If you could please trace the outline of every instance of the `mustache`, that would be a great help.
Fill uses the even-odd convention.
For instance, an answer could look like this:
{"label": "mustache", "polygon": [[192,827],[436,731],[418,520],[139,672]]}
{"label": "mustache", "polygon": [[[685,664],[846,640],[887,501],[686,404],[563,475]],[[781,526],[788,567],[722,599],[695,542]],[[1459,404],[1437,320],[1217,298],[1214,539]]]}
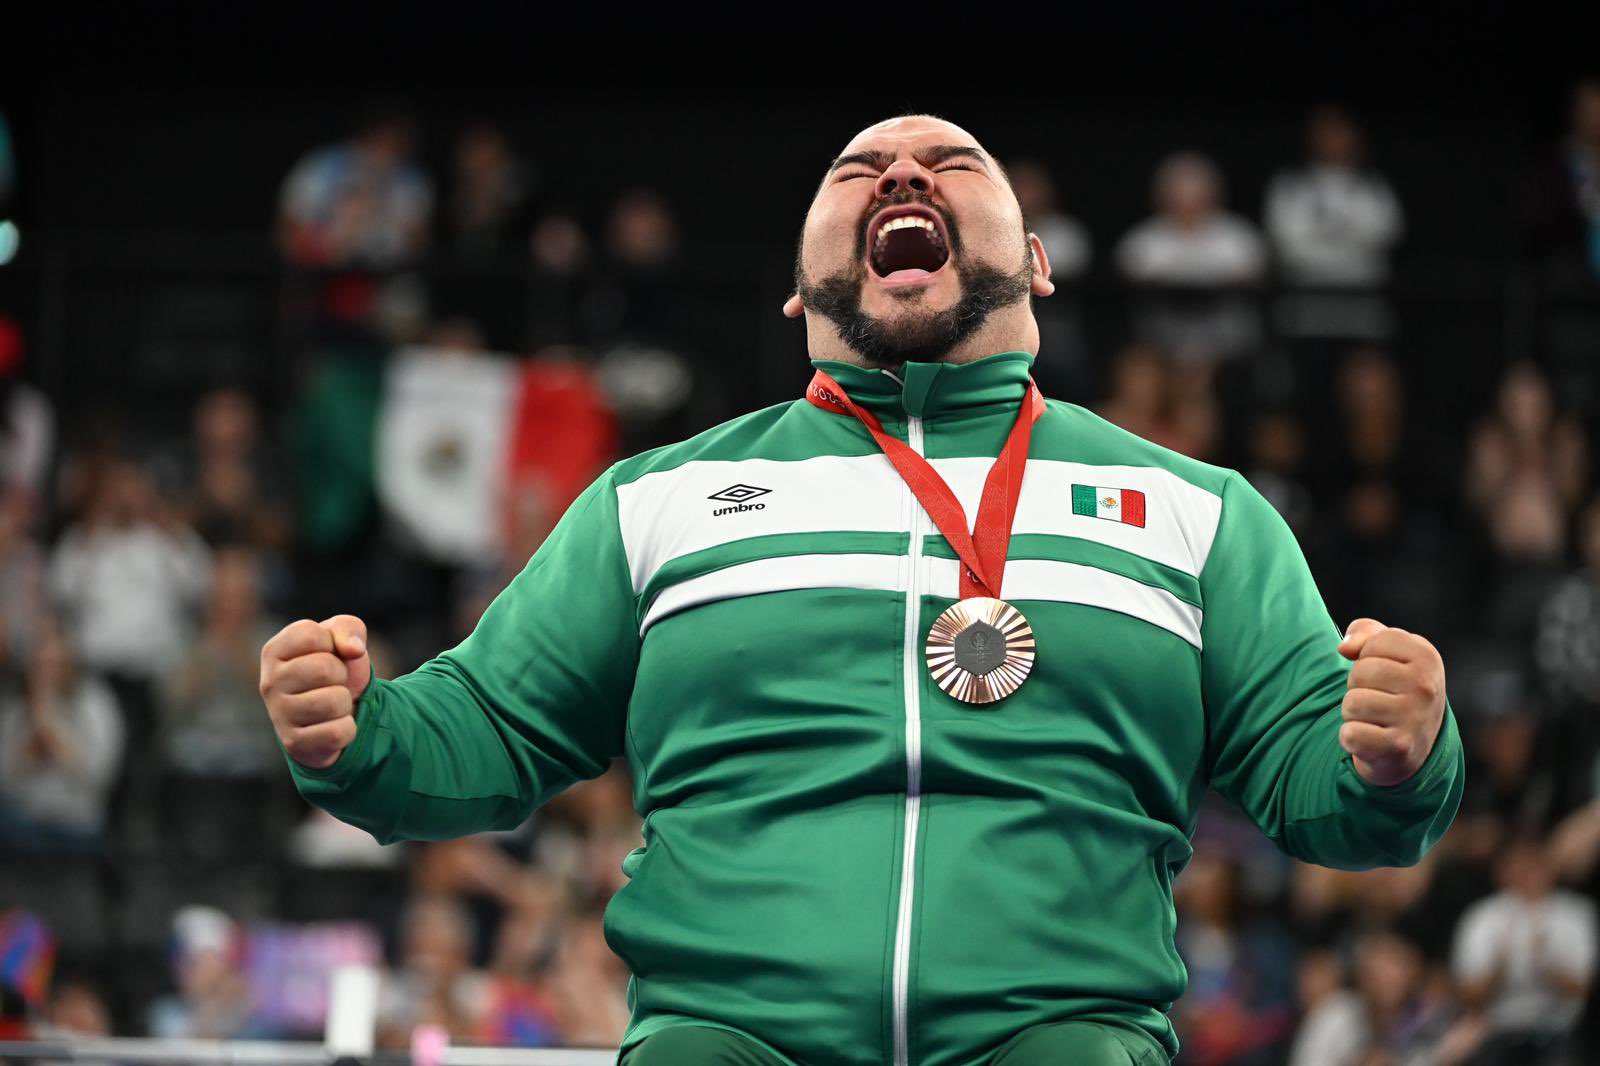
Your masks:
{"label": "mustache", "polygon": [[883,209],[911,204],[921,205],[941,217],[948,239],[950,257],[956,257],[961,251],[962,245],[958,226],[950,212],[923,193],[911,189],[907,189],[876,202],[869,206],[858,222],[855,255],[857,262],[865,262],[869,237],[866,224]]}

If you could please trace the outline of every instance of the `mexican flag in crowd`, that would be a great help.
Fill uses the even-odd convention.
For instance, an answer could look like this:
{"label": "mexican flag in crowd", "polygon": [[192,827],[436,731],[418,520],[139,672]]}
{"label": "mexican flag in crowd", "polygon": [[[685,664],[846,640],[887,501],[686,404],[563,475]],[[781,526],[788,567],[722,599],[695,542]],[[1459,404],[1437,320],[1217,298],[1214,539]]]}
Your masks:
{"label": "mexican flag in crowd", "polygon": [[425,556],[445,564],[484,563],[505,549],[519,495],[534,491],[543,500],[550,526],[616,455],[617,424],[586,365],[568,360],[523,359],[497,354],[413,347],[394,351],[384,367],[374,435],[374,480],[380,506]]}
{"label": "mexican flag in crowd", "polygon": [[296,454],[302,474],[302,505],[313,541],[330,550],[356,535],[376,503],[423,556],[441,563],[486,563],[506,546],[512,512],[531,492],[539,496],[552,524],[614,457],[618,440],[616,421],[587,365],[564,360],[516,359],[507,355],[410,347],[376,357],[333,357],[313,376],[298,415]]}

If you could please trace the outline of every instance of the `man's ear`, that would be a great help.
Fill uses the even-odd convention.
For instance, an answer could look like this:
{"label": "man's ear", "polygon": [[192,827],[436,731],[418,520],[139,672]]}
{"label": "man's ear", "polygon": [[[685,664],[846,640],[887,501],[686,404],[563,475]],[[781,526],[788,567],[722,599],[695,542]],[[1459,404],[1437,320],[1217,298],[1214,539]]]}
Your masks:
{"label": "man's ear", "polygon": [[782,310],[783,314],[787,317],[792,318],[800,316],[804,311],[804,305],[797,291],[789,296],[783,305]]}
{"label": "man's ear", "polygon": [[1037,296],[1048,296],[1055,291],[1054,283],[1050,279],[1050,266],[1044,246],[1036,234],[1031,231],[1027,234],[1034,261],[1034,267],[1031,286],[1032,293]]}

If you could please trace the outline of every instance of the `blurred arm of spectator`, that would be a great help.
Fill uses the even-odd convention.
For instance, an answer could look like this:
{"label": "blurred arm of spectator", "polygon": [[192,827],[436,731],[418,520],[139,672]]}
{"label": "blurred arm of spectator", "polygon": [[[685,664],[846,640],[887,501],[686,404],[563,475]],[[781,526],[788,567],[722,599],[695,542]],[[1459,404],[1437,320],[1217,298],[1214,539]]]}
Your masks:
{"label": "blurred arm of spectator", "polygon": [[413,878],[417,887],[432,895],[473,894],[495,898],[508,909],[542,913],[553,911],[559,903],[555,888],[542,872],[517,863],[483,838],[470,837],[451,841],[432,843],[418,849],[413,868]]}
{"label": "blurred arm of spectator", "polygon": [[1595,800],[1566,816],[1553,831],[1550,852],[1559,877],[1564,881],[1577,882],[1584,880],[1591,874],[1600,855],[1600,800]]}

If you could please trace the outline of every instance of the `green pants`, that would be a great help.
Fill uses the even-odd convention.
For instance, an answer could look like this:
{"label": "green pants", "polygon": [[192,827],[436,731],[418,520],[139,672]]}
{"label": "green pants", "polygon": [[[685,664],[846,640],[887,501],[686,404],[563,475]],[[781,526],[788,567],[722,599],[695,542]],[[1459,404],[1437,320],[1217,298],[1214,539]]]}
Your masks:
{"label": "green pants", "polygon": [[[1086,1021],[1073,1021],[1036,1026],[1019,1033],[976,1066],[1169,1066],[1165,1053],[1154,1040],[1115,1026]],[[729,1031],[696,1025],[681,1025],[654,1033],[633,1047],[620,1061],[618,1066],[795,1066],[753,1041]]]}

